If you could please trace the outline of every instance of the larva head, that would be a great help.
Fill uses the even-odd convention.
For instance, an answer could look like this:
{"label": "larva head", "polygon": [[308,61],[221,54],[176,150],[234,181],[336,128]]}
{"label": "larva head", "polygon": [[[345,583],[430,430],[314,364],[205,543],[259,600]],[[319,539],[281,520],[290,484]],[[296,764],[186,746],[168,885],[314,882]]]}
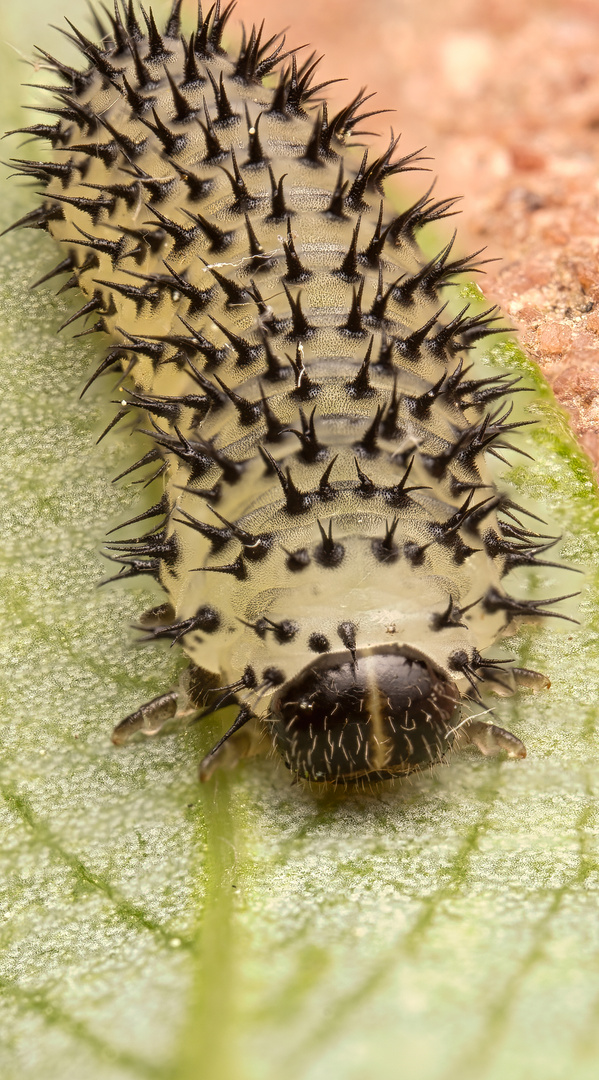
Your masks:
{"label": "larva head", "polygon": [[302,779],[329,784],[350,783],[361,778],[381,780],[408,773],[441,760],[453,742],[453,718],[461,696],[456,684],[432,665],[429,660],[392,646],[383,646],[355,653],[355,660],[346,653],[330,654],[315,661],[279,689],[271,704],[272,739],[289,769]]}

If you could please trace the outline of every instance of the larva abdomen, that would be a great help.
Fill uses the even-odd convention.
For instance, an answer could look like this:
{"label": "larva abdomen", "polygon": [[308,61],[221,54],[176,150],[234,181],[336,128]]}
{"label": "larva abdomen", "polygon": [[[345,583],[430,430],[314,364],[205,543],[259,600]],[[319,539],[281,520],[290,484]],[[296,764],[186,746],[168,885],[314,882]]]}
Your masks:
{"label": "larva abdomen", "polygon": [[[521,389],[518,377],[474,375],[467,359],[472,344],[502,329],[497,311],[449,310],[449,286],[477,263],[454,255],[453,239],[427,260],[417,244],[417,230],[452,213],[454,199],[435,199],[431,189],[400,215],[388,205],[383,192],[390,177],[422,164],[421,152],[401,154],[395,136],[380,155],[351,142],[372,109],[364,93],[335,114],[322,101],[312,56],[303,62],[276,36],[265,43],[254,27],[235,54],[225,52],[221,39],[231,7],[201,13],[192,36],[180,37],[180,4],[176,2],[163,32],[143,9],[141,22],[131,5],[111,16],[99,44],[74,31],[89,66],[78,72],[51,61],[63,79],[58,122],[35,132],[54,145],[53,160],[19,166],[46,187],[42,206],[23,223],[46,227],[67,252],[56,272],[68,271],[86,298],[78,316],[92,316],[92,330],[114,339],[95,375],[122,370],[131,378],[116,415],[137,415],[155,445],[144,460],[166,483],[142,537],[107,544],[123,575],[151,574],[161,580],[169,605],[145,623],[150,637],[180,639],[192,662],[188,693],[192,704],[209,712],[235,702],[240,710],[231,732],[201,765],[204,779],[229,752],[250,752],[262,741],[272,741],[295,776],[325,784],[394,778],[444,758],[455,738],[523,757],[524,747],[513,735],[460,714],[466,699],[480,701],[480,683],[511,692],[520,680],[543,686],[544,677],[483,658],[513,618],[555,615],[548,603],[512,597],[503,580],[517,566],[546,565],[544,542],[507,492],[497,489],[485,457],[514,451],[509,434],[527,422],[512,419],[510,396]],[[181,706],[171,691],[119,724],[114,741],[158,727]]]}

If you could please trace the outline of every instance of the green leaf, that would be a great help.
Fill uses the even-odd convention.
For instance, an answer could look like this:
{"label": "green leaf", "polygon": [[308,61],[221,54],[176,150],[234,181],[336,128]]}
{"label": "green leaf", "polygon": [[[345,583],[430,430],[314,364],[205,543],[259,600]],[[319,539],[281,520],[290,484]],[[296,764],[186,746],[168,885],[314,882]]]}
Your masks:
{"label": "green leaf", "polygon": [[[135,490],[109,481],[132,458],[126,431],[92,446],[107,421],[108,382],[78,401],[78,392],[96,357],[94,341],[54,333],[75,303],[45,286],[30,294],[27,285],[59,259],[48,237],[21,230],[5,237],[0,248],[3,329],[1,366],[3,497],[1,502],[3,755],[0,771],[2,822],[0,909],[0,1073],[5,1080],[196,1080],[297,1080],[407,1078],[418,1080],[546,1080],[595,1077],[599,1040],[599,972],[597,818],[599,743],[597,734],[598,630],[596,596],[598,503],[588,463],[573,446],[563,418],[530,362],[509,342],[490,352],[487,362],[521,367],[540,389],[532,405],[541,421],[524,442],[535,458],[511,471],[520,496],[539,498],[563,537],[562,558],[586,568],[580,608],[584,622],[524,630],[508,645],[522,660],[550,674],[551,690],[499,703],[498,715],[530,748],[524,762],[492,761],[465,752],[447,767],[380,794],[319,799],[290,782],[274,761],[251,762],[201,788],[195,781],[195,763],[217,734],[214,725],[119,751],[108,742],[114,720],[171,684],[182,664],[175,650],[137,647],[127,626],[157,597],[142,587],[94,587],[104,570],[97,549],[106,530],[135,506]],[[66,13],[83,23],[81,4],[31,0],[4,8],[1,37],[26,52],[34,39],[54,53],[62,48],[44,25]],[[22,66],[4,49],[8,90],[2,100],[4,127],[18,126]],[[2,211],[7,223],[32,207],[32,195],[13,180],[6,188]],[[542,580],[550,594],[571,591],[560,574],[549,570]]]}

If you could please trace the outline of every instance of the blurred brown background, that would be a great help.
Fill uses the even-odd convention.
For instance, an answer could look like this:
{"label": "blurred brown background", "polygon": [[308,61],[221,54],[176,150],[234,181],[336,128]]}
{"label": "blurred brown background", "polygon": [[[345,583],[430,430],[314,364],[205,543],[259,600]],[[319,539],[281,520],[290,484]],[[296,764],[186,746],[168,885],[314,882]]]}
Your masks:
{"label": "blurred brown background", "polygon": [[[438,196],[464,194],[463,213],[457,220],[461,249],[473,250],[487,244],[489,255],[502,257],[479,279],[488,300],[500,302],[520,331],[520,341],[540,363],[589,455],[599,465],[599,225],[598,221],[599,95],[599,1],[587,0],[371,0],[368,4],[335,0],[239,0],[232,22],[264,20],[269,34],[289,26],[288,44],[309,43],[324,55],[320,79],[343,76],[349,81],[330,88],[331,96],[342,103],[363,85],[377,91],[374,107],[394,107],[397,113],[375,119],[373,128],[386,136],[390,122],[402,134],[403,152],[426,144],[432,156]],[[420,192],[428,174],[411,174],[415,189]]]}

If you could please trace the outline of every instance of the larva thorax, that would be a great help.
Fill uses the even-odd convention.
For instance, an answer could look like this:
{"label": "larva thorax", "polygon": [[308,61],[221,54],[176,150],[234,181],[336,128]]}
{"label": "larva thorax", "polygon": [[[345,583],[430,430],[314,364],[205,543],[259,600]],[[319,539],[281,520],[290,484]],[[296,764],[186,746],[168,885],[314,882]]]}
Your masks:
{"label": "larva thorax", "polygon": [[260,717],[293,772],[310,779],[330,781],[401,774],[440,758],[450,745],[460,693],[491,677],[511,691],[514,676],[480,657],[514,615],[551,614],[543,606],[508,596],[501,580],[513,566],[533,563],[541,549],[508,496],[496,491],[484,455],[501,454],[514,423],[506,395],[519,388],[507,376],[474,377],[466,352],[479,339],[499,331],[496,311],[449,313],[447,285],[476,266],[452,253],[452,241],[428,261],[416,243],[416,230],[451,213],[455,201],[426,194],[399,215],[385,200],[382,189],[390,176],[420,166],[421,151],[400,158],[395,136],[381,154],[348,145],[372,110],[364,93],[333,115],[314,83],[314,57],[301,63],[278,36],[265,43],[254,29],[235,56],[223,52],[221,37],[230,8],[199,15],[196,33],[181,39],[177,2],[163,34],[150,14],[143,30],[130,5],[98,46],[76,32],[90,65],[84,73],[58,68],[69,88],[57,91],[59,119],[53,131],[54,161],[21,167],[45,184],[44,204],[36,220],[67,247],[66,268],[87,297],[81,313],[116,341],[96,373],[123,368],[133,381],[121,392],[120,414],[138,413],[156,448],[148,457],[165,475],[165,495],[153,510],[161,522],[142,537],[108,545],[126,575],[150,573],[160,578],[170,602],[148,636],[178,638],[196,666],[192,699],[208,708],[238,700],[242,722]]}

